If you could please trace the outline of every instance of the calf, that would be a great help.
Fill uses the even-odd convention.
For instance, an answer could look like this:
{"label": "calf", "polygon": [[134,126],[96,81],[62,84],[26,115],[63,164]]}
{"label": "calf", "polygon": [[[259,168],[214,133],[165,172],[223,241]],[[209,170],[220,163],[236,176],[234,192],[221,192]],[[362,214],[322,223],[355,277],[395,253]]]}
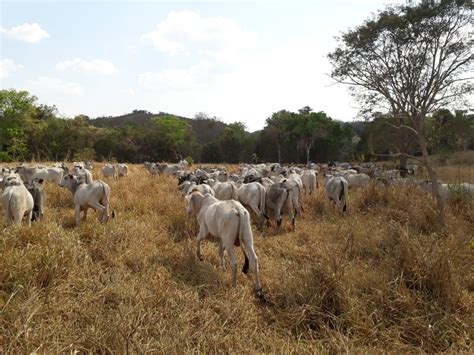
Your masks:
{"label": "calf", "polygon": [[189,214],[196,213],[199,226],[199,233],[196,239],[196,254],[199,259],[202,260],[200,248],[201,241],[211,235],[220,239],[219,246],[219,254],[222,267],[224,264],[223,254],[226,250],[230,260],[232,285],[236,287],[237,260],[233,246],[242,245],[242,249],[245,257],[245,262],[242,271],[246,274],[248,271],[249,263],[255,275],[255,289],[258,296],[263,296],[259,278],[259,272],[258,259],[253,246],[253,235],[248,211],[244,208],[240,202],[234,200],[220,201],[208,194],[204,195],[196,191],[186,197],[187,203],[187,210]]}
{"label": "calf", "polygon": [[33,213],[34,203],[32,195],[28,191],[18,174],[9,174],[4,179],[3,183],[5,187],[2,197],[2,204],[4,209],[7,222],[12,225],[20,224],[24,217],[27,216],[27,220],[28,226],[31,226],[31,222]]}
{"label": "calf", "polygon": [[109,218],[109,209],[111,210],[113,219],[115,216],[115,212],[110,207],[110,186],[99,179],[88,184],[78,181],[77,177],[71,174],[67,174],[63,179],[60,185],[62,187],[66,187],[72,194],[75,207],[75,220],[77,227],[80,222],[80,214],[81,210],[84,211],[83,220],[84,222],[86,220],[88,208],[91,208],[99,211],[99,219],[102,223],[106,223]]}

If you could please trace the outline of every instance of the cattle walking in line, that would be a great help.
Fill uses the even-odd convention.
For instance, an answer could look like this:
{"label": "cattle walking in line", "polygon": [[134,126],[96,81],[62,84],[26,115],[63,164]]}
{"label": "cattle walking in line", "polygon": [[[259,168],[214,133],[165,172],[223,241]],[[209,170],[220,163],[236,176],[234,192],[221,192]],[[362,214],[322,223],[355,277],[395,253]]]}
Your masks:
{"label": "cattle walking in line", "polygon": [[254,249],[253,240],[253,235],[248,211],[244,208],[240,202],[234,200],[220,201],[209,194],[204,195],[196,190],[186,197],[187,205],[187,210],[189,214],[193,213],[197,214],[197,219],[199,226],[199,233],[196,239],[196,255],[200,261],[202,259],[200,245],[203,239],[206,239],[210,235],[220,239],[219,246],[219,253],[221,266],[225,266],[223,256],[225,250],[229,256],[231,268],[231,284],[236,287],[237,259],[233,246],[241,246],[245,257],[245,262],[242,271],[246,274],[250,265],[255,275],[255,288],[257,295],[263,296],[259,278],[259,272],[258,259]]}
{"label": "cattle walking in line", "polygon": [[72,194],[75,207],[75,218],[76,226],[78,226],[80,222],[80,212],[84,210],[83,221],[86,220],[88,208],[91,208],[99,212],[99,219],[102,223],[106,223],[109,219],[111,210],[112,219],[115,217],[115,212],[110,207],[110,186],[99,179],[88,184],[78,181],[77,177],[71,174],[67,174],[63,179],[60,186],[68,189]]}
{"label": "cattle walking in line", "polygon": [[6,219],[8,224],[13,225],[21,224],[22,221],[26,216],[28,225],[31,226],[34,204],[33,197],[23,183],[20,176],[17,174],[10,174],[5,177],[3,182],[4,186],[4,190],[2,196],[2,203],[5,213]]}

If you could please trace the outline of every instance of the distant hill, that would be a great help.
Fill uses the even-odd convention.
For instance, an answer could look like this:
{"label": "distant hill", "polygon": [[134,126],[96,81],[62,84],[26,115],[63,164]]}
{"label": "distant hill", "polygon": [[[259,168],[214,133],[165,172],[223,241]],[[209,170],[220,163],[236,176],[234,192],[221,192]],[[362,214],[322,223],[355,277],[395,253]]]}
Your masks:
{"label": "distant hill", "polygon": [[[129,125],[141,127],[150,127],[152,124],[151,117],[165,116],[170,114],[163,112],[153,113],[143,110],[134,110],[133,112],[119,116],[100,117],[90,120],[90,124],[97,127],[123,127]],[[195,135],[198,142],[202,144],[206,144],[210,142],[222,132],[227,126],[225,123],[212,119],[192,119],[174,115],[177,117],[185,121],[191,128]]]}

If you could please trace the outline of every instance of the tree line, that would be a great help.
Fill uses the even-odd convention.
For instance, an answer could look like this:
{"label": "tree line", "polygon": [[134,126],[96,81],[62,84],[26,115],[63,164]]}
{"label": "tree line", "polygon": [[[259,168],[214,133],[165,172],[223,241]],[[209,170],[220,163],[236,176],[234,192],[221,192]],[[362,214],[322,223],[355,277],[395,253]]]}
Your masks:
{"label": "tree line", "polygon": [[[335,120],[322,111],[313,111],[308,105],[295,112],[284,110],[273,113],[266,121],[265,127],[260,131],[249,133],[242,121],[224,125],[219,119],[200,113],[192,120],[164,113],[157,115],[147,113],[148,120],[133,120],[141,111],[133,111],[128,122],[117,124],[115,117],[92,119],[84,115],[68,118],[59,117],[57,110],[54,106],[39,104],[37,98],[26,91],[0,90],[0,162],[20,161],[109,160],[132,162],[155,161],[175,161],[185,158],[193,162],[206,163],[274,162],[287,163],[325,162],[333,160],[348,160],[369,161],[385,159],[394,153],[405,152],[417,155],[416,137],[409,131],[401,131],[393,127],[395,118],[388,114],[376,113],[371,121],[343,122]],[[454,112],[444,109],[435,112],[427,121],[429,149],[434,153],[474,149],[474,116],[461,111]],[[213,128],[215,132],[209,135]]]}

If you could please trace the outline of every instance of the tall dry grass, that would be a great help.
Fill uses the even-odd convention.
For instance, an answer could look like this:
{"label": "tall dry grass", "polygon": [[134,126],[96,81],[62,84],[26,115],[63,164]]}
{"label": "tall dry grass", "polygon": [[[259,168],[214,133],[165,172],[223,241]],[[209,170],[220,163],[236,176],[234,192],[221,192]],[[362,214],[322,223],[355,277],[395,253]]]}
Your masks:
{"label": "tall dry grass", "polygon": [[255,230],[255,245],[261,268],[261,275],[266,296],[263,302],[254,296],[252,279],[239,274],[236,288],[229,287],[229,272],[218,267],[217,246],[211,242],[203,243],[203,262],[196,260],[193,239],[197,232],[196,222],[185,215],[183,200],[176,191],[175,179],[168,178],[152,178],[139,166],[131,166],[130,178],[107,180],[112,190],[112,204],[118,215],[116,220],[106,225],[99,224],[94,213],[90,213],[87,222],[75,229],[70,192],[55,186],[47,186],[47,207],[45,220],[31,227],[7,228],[1,215],[0,261],[0,353],[93,352],[116,353],[248,352],[297,353],[332,352],[471,352],[473,346],[474,266],[473,221],[470,215],[448,206],[446,230],[436,227],[434,204],[426,193],[414,188],[390,188],[371,186],[366,190],[350,190],[348,215],[342,215],[325,198],[322,190],[304,200],[304,218],[298,221],[294,233],[286,219],[282,235],[275,235],[275,226],[261,234]]}

